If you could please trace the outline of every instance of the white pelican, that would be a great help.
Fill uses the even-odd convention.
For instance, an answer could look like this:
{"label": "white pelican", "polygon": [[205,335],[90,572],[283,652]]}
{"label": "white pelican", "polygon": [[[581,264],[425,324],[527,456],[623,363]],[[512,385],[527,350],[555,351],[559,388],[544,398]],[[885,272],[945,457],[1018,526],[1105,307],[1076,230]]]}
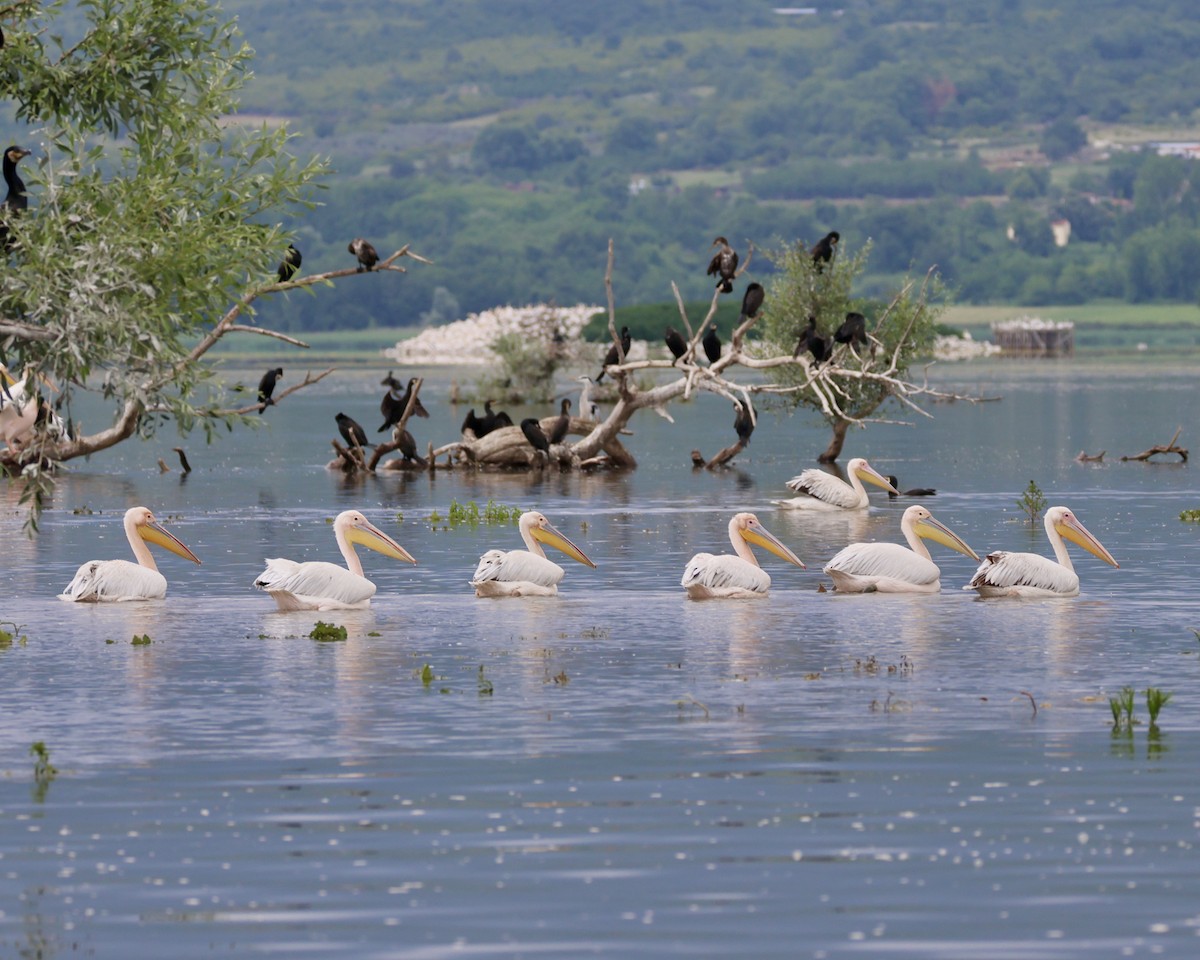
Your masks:
{"label": "white pelican", "polygon": [[590,394],[594,381],[589,376],[583,375],[577,378],[582,384],[579,400],[579,414],[581,418],[592,421],[599,421],[599,407]]}
{"label": "white pelican", "polygon": [[557,585],[564,576],[564,570],[546,557],[541,545],[544,543],[554,547],[573,559],[594,569],[597,565],[566,537],[554,528],[543,514],[536,512],[526,512],[519,518],[519,530],[527,549],[510,551],[490,550],[482,555],[471,581],[477,597],[550,596],[557,594]]}
{"label": "white pelican", "polygon": [[870,504],[862,481],[872,483],[894,493],[898,493],[893,485],[863,458],[853,458],[847,465],[848,484],[820,469],[808,469],[787,482],[786,486],[801,495],[789,500],[774,501],[783,508],[827,511],[853,510],[865,508]]}
{"label": "white pelican", "polygon": [[337,543],[346,563],[346,567],[323,561],[297,562],[280,558],[266,559],[267,567],[253,585],[270,593],[281,611],[352,609],[365,609],[376,592],[375,584],[363,576],[363,568],[354,548],[357,543],[395,559],[415,564],[416,560],[393,539],[373,525],[359,511],[347,510],[339,514],[333,525]]}
{"label": "white pelican", "polygon": [[824,572],[831,576],[837,592],[934,593],[940,592],[940,570],[932,561],[923,539],[933,540],[979,561],[979,557],[969,546],[942,524],[922,505],[912,505],[903,514],[901,529],[910,548],[888,542],[854,543],[841,550],[824,568]]}
{"label": "white pelican", "polygon": [[767,596],[771,581],[770,576],[761,569],[749,544],[753,543],[804,569],[804,565],[795,554],[764,528],[755,515],[748,513],[738,513],[729,521],[728,531],[736,556],[699,553],[692,557],[680,581],[690,599],[759,598]]}
{"label": "white pelican", "polygon": [[1103,545],[1081,524],[1066,506],[1056,506],[1047,510],[1044,519],[1044,527],[1055,552],[1055,561],[1036,554],[999,551],[988,554],[964,590],[976,589],[982,597],[1071,597],[1079,595],[1079,582],[1063,540],[1064,536],[1113,567],[1120,566]]}
{"label": "white pelican", "polygon": [[197,564],[201,562],[189,548],[158,524],[150,510],[144,507],[133,507],[125,512],[124,529],[137,563],[119,559],[90,561],[80,566],[74,578],[58,599],[69,602],[109,602],[159,599],[166,595],[167,581],[158,570],[146,542],[153,543]]}

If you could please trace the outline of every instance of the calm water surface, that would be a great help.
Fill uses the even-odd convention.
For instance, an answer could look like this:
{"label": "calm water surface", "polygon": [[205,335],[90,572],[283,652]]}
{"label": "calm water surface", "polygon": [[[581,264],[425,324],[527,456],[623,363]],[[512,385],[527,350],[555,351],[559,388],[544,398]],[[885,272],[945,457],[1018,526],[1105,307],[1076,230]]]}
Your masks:
{"label": "calm water surface", "polygon": [[[627,442],[642,464],[629,476],[392,475],[348,483],[324,469],[338,409],[376,426],[379,371],[346,372],[268,412],[266,429],[186,442],[195,472],[159,474],[155,461],[180,440],[170,435],[100,455],[67,475],[34,543],[23,539],[13,490],[0,513],[0,619],[21,623],[28,642],[0,650],[5,720],[0,745],[0,957],[316,956],[370,958],[664,956],[1022,958],[1194,956],[1200,951],[1200,694],[1196,558],[1200,527],[1177,518],[1200,501],[1191,467],[1115,462],[1194,424],[1195,373],[1181,366],[1125,367],[1079,362],[935,367],[938,383],[1004,400],[932,405],[934,420],[851,433],[845,457],[862,454],[905,486],[937,486],[931,509],[977,549],[1049,549],[1013,505],[1030,478],[1076,513],[1122,563],[1117,571],[1084,554],[1077,562],[1084,593],[1072,601],[984,602],[960,590],[975,564],[935,545],[944,591],[936,597],[847,597],[817,592],[822,564],[851,539],[896,539],[904,501],[874,495],[869,515],[823,519],[780,513],[770,503],[828,440],[812,419],[765,416],[736,471],[692,473],[688,451],[713,452],[733,439],[731,411],[712,396],[676,410],[676,425],[644,413]],[[475,600],[466,581],[484,548],[519,546],[515,527],[433,528],[427,517],[456,498],[539,507],[600,564],[595,571],[570,563],[557,599]],[[266,556],[337,560],[327,519],[351,506],[364,510],[420,560],[416,569],[367,552],[363,563],[380,590],[369,612],[284,615],[250,585]],[[82,560],[128,555],[119,516],[135,503],[150,505],[205,562],[198,569],[168,554],[159,564],[172,586],[164,602],[91,607],[54,600]],[[766,560],[775,585],[767,602],[687,603],[677,581],[693,552],[727,550],[726,521],[736,509],[752,509],[809,564],[807,572]],[[1107,697],[1126,685],[1172,692],[1157,729],[1113,736]],[[434,417],[414,424],[420,443],[450,439],[466,410],[448,407],[449,375],[434,374],[422,394]],[[39,791],[28,746],[42,739],[59,776]],[[316,643],[307,635],[318,618],[346,626],[346,643]],[[1079,450],[1109,452],[1102,464],[1075,463]]]}

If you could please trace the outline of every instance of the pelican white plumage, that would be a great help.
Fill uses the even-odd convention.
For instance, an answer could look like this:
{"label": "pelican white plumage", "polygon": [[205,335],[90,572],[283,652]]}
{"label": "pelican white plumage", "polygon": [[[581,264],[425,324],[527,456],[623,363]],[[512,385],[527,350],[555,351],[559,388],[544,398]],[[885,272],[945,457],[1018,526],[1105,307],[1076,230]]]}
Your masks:
{"label": "pelican white plumage", "polygon": [[593,379],[585,374],[577,378],[582,384],[578,404],[579,414],[581,418],[592,421],[599,421],[599,407],[591,395],[591,389],[594,384]]}
{"label": "pelican white plumage", "polygon": [[541,544],[553,546],[578,562],[593,568],[597,565],[565,536],[552,526],[546,517],[537,511],[523,513],[519,520],[519,531],[527,549],[506,551],[490,550],[482,554],[471,581],[477,597],[554,596],[565,573],[561,567],[547,558]]}
{"label": "pelican white plumage", "polygon": [[988,554],[964,590],[975,589],[983,597],[1072,597],[1080,594],[1079,581],[1064,542],[1064,538],[1075,543],[1105,562],[1115,567],[1120,566],[1109,552],[1082,524],[1066,506],[1056,506],[1047,510],[1044,517],[1044,528],[1055,553],[1055,561],[1036,554],[999,551]]}
{"label": "pelican white plumage", "polygon": [[158,523],[149,509],[141,506],[128,509],[124,517],[124,529],[137,563],[119,559],[90,561],[80,566],[75,576],[58,599],[69,602],[113,602],[158,599],[166,595],[167,581],[157,568],[146,542],[153,543],[197,564],[201,562],[192,551]]}
{"label": "pelican white plumage", "polygon": [[333,524],[336,541],[346,563],[346,567],[323,561],[297,562],[280,558],[266,559],[267,567],[254,582],[254,586],[271,593],[280,611],[354,609],[365,609],[376,592],[376,585],[363,575],[363,568],[354,548],[356,543],[389,557],[415,564],[416,560],[392,538],[372,524],[359,511],[347,510],[339,514]]}
{"label": "pelican white plumage", "polygon": [[754,514],[742,512],[735,515],[728,524],[729,537],[736,555],[713,555],[705,552],[692,556],[680,581],[690,599],[725,599],[762,598],[767,596],[771,582],[770,576],[762,570],[750,546],[751,542],[804,569],[804,565],[792,551],[766,530]]}
{"label": "pelican white plumage", "polygon": [[979,561],[979,557],[965,542],[932,516],[929,510],[920,505],[913,505],[906,510],[902,518],[901,528],[909,547],[883,542],[851,544],[838,553],[824,568],[824,572],[830,575],[838,592],[935,593],[940,592],[940,570],[932,560],[923,539],[931,539]]}
{"label": "pelican white plumage", "polygon": [[868,507],[869,501],[862,481],[869,482],[891,492],[897,492],[892,484],[872,467],[865,458],[853,458],[848,462],[846,472],[849,479],[848,483],[822,470],[809,468],[787,482],[786,486],[801,495],[792,499],[775,501],[778,506],[790,509],[833,511],[862,509]]}

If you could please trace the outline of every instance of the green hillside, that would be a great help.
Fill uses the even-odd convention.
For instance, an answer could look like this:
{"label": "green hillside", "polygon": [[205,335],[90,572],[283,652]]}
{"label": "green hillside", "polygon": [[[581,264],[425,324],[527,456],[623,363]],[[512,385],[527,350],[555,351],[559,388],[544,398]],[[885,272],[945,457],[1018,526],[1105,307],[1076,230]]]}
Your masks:
{"label": "green hillside", "polygon": [[[964,302],[1077,303],[1102,298],[1196,302],[1200,289],[1195,162],[1136,148],[1158,141],[1199,140],[1200,6],[1185,0],[1152,0],[1135,6],[1108,0],[924,0],[817,6],[813,15],[781,16],[770,3],[619,1],[598,5],[542,0],[299,4],[286,9],[242,0],[226,0],[258,57],[243,103],[246,120],[286,121],[301,135],[294,148],[329,155],[336,169],[317,211],[295,223],[306,267],[346,262],[345,242],[359,234],[390,250],[406,241],[437,262],[395,283],[355,284],[315,298],[296,296],[265,308],[272,321],[302,329],[416,323],[442,286],[465,312],[505,302],[602,300],[606,243],[616,240],[619,302],[669,301],[672,279],[690,299],[708,296],[703,269],[712,237],[725,233],[743,251],[839,229],[849,249],[874,240],[867,294],[935,262]],[[1055,248],[1049,223],[1071,222],[1070,245]],[[771,268],[760,254],[756,274]]]}

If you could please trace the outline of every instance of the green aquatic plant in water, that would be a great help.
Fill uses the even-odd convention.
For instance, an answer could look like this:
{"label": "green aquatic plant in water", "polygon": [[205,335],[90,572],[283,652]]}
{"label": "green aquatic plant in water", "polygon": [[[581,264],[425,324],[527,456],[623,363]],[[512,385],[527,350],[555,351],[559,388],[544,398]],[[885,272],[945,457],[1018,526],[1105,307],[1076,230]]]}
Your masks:
{"label": "green aquatic plant in water", "polygon": [[35,787],[34,794],[37,801],[41,802],[45,798],[45,794],[50,784],[58,774],[58,770],[50,763],[50,753],[44,742],[40,740],[32,743],[28,753],[35,758],[33,775]]}
{"label": "green aquatic plant in water", "polygon": [[491,680],[485,676],[485,669],[483,664],[480,664],[478,672],[478,692],[480,696],[490,696],[494,694],[494,686]]}
{"label": "green aquatic plant in water", "polygon": [[1133,717],[1135,692],[1131,686],[1125,686],[1118,695],[1109,698],[1110,708],[1112,712],[1114,724],[1114,731],[1123,728],[1131,730],[1134,723]]}
{"label": "green aquatic plant in water", "polygon": [[1200,509],[1188,509],[1182,511],[1180,514],[1180,520],[1186,522],[1195,522],[1200,523]]}
{"label": "green aquatic plant in water", "polygon": [[150,645],[153,641],[149,634],[144,634],[142,635],[134,635],[131,640],[131,645]]}
{"label": "green aquatic plant in water", "polygon": [[1028,486],[1022,495],[1016,502],[1019,508],[1027,514],[1030,525],[1036,524],[1038,518],[1047,505],[1047,499],[1035,481],[1031,479]]}
{"label": "green aquatic plant in water", "polygon": [[310,638],[318,642],[338,642],[347,640],[348,632],[345,626],[332,624],[321,621],[317,621],[309,635]]}
{"label": "green aquatic plant in water", "polygon": [[[481,523],[490,524],[516,523],[524,511],[518,507],[495,503],[494,499],[490,499],[481,511],[477,502],[473,500],[461,504],[456,500],[452,500],[448,512],[449,525],[467,524],[475,527]],[[432,521],[436,515],[436,512],[430,516]]]}
{"label": "green aquatic plant in water", "polygon": [[1160,710],[1172,699],[1172,694],[1157,688],[1150,687],[1146,689],[1145,694],[1147,708],[1150,718],[1149,722],[1151,727],[1157,726],[1157,720]]}
{"label": "green aquatic plant in water", "polygon": [[[28,639],[22,632],[24,627],[12,621],[0,621],[0,649],[5,649],[10,648],[15,640],[20,646],[25,646]],[[7,627],[12,629],[10,630],[4,629]]]}

